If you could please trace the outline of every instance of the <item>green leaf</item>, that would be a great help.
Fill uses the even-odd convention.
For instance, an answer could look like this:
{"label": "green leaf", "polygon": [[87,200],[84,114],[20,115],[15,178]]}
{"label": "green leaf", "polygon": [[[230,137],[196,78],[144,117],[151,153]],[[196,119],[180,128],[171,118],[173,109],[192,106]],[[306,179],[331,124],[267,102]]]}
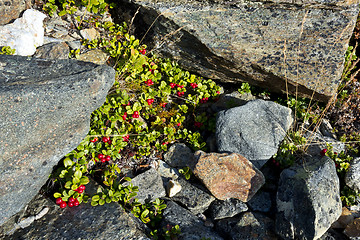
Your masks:
{"label": "green leaf", "polygon": [[56,192],[53,194],[54,198],[58,198],[62,196],[61,193]]}
{"label": "green leaf", "polygon": [[80,179],[82,176],[82,172],[80,170],[76,170],[74,174],[74,177]]}
{"label": "green leaf", "polygon": [[67,189],[70,189],[72,184],[72,182],[71,181],[67,181],[65,185],[66,190]]}
{"label": "green leaf", "polygon": [[95,195],[92,197],[92,201],[99,201],[100,199],[99,195]]}
{"label": "green leaf", "polygon": [[89,181],[88,177],[84,176],[82,178],[81,176],[80,183],[81,185],[85,185],[89,183]]}
{"label": "green leaf", "polygon": [[100,199],[99,202],[100,205],[104,205],[105,204],[105,200],[104,199]]}
{"label": "green leaf", "polygon": [[98,204],[99,203],[95,201],[91,201],[91,206],[97,206]]}
{"label": "green leaf", "polygon": [[69,158],[65,158],[63,162],[65,167],[68,167],[73,165],[75,163]]}

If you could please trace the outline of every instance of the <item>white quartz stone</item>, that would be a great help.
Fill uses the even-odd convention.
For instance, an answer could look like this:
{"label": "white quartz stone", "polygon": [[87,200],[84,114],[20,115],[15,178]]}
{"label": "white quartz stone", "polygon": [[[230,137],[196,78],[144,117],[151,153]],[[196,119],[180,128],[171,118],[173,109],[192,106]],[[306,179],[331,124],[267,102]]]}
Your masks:
{"label": "white quartz stone", "polygon": [[2,26],[0,26],[0,46],[9,46],[16,50],[15,54],[25,56],[32,55],[36,52],[36,47],[43,45],[44,39],[44,35],[43,20],[45,19],[46,15],[36,10],[32,9],[29,9],[24,12],[22,17],[15,20],[13,23]]}

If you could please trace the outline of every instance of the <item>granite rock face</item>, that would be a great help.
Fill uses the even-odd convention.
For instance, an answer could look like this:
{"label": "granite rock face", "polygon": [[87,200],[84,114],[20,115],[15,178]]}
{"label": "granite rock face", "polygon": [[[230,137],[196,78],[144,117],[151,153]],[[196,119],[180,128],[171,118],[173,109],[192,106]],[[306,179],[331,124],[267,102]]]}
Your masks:
{"label": "granite rock face", "polygon": [[48,60],[14,56],[0,55],[0,136],[5,136],[0,139],[0,150],[1,154],[0,161],[0,225],[10,217],[24,207],[24,205],[32,199],[46,181],[53,168],[63,156],[75,148],[87,134],[89,130],[90,114],[104,102],[108,91],[114,82],[115,73],[113,68],[71,60]]}
{"label": "granite rock face", "polygon": [[317,239],[321,237],[340,216],[342,212],[342,206],[340,198],[339,181],[333,161],[329,157],[324,157],[320,159],[309,159],[305,160],[304,164],[296,166],[286,169],[281,173],[277,195],[276,232],[284,239]]}
{"label": "granite rock face", "polygon": [[[225,0],[205,1],[182,0],[178,1],[166,0],[132,0],[136,4],[133,8],[135,12],[139,5],[143,7],[137,17],[139,29],[151,29],[152,33],[150,39],[157,50],[162,56],[171,57],[179,61],[181,65],[206,77],[228,82],[246,81],[252,84],[267,88],[273,91],[289,92],[310,97],[315,90],[314,97],[321,100],[328,100],[336,91],[343,68],[344,55],[358,15],[358,0],[341,1],[329,0],[275,0],[271,1],[259,0],[243,0],[229,1]],[[132,11],[129,15],[134,16]]]}
{"label": "granite rock face", "polygon": [[226,153],[218,154],[220,153],[206,153],[202,151],[196,151],[193,161],[190,166],[195,176],[199,178],[213,195],[218,199],[223,200],[230,198],[235,198],[245,202],[251,199],[254,194],[258,191],[265,182],[265,179],[262,173],[248,160],[239,154],[233,153],[230,154]]}
{"label": "granite rock face", "polygon": [[255,100],[249,102],[243,106],[232,108],[228,110],[219,112],[217,116],[216,129],[216,139],[219,151],[232,152],[239,153],[252,162],[257,168],[261,168],[277,151],[280,144],[284,138],[293,121],[290,109],[273,102],[261,100]]}
{"label": "granite rock face", "polygon": [[237,199],[228,199],[223,201],[219,200],[216,201],[212,203],[209,209],[210,215],[211,215],[212,219],[217,220],[225,218],[229,218],[234,216],[242,212],[244,212],[248,210],[248,208],[246,204],[241,201]]}

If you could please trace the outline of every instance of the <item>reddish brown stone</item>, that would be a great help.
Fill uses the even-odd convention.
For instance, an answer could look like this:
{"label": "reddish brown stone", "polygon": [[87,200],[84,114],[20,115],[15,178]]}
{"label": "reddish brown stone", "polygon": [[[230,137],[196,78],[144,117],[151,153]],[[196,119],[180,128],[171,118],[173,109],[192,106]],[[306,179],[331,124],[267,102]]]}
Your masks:
{"label": "reddish brown stone", "polygon": [[241,155],[236,153],[230,153],[232,154],[224,153],[221,154],[217,153],[206,153],[198,150],[195,154],[190,167],[192,168],[194,175],[198,177],[205,185],[212,194],[218,199],[223,200],[230,198],[236,198],[244,202],[249,201],[265,182],[265,179],[262,173],[247,159]]}
{"label": "reddish brown stone", "polygon": [[358,239],[360,236],[360,218],[356,218],[352,223],[348,225],[344,231],[344,234],[348,236],[350,238],[354,238]]}
{"label": "reddish brown stone", "polygon": [[16,19],[20,17],[20,13],[26,9],[26,1],[24,0],[0,0],[0,25],[8,24],[11,21]]}

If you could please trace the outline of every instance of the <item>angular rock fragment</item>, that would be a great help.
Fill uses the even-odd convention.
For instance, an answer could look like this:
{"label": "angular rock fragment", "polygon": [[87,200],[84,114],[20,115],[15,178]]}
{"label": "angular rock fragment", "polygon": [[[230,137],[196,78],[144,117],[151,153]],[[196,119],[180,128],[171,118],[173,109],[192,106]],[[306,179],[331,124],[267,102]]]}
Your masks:
{"label": "angular rock fragment", "polygon": [[360,239],[360,218],[357,218],[345,228],[344,233],[350,240],[356,240]]}
{"label": "angular rock fragment", "polygon": [[360,157],[353,159],[350,165],[350,167],[348,171],[346,172],[345,179],[346,185],[355,190],[359,192],[360,192]]}
{"label": "angular rock fragment", "polygon": [[209,211],[212,218],[212,219],[217,220],[225,218],[229,218],[234,216],[242,212],[244,212],[248,210],[248,208],[246,204],[241,201],[237,199],[232,198],[223,201],[219,200],[217,200],[210,205]]}
{"label": "angular rock fragment", "polygon": [[63,156],[75,148],[89,132],[90,114],[104,102],[107,94],[115,79],[115,71],[110,67],[70,60],[48,60],[14,56],[0,55],[0,137],[0,150],[1,154],[0,161],[0,225],[10,217],[24,207],[26,203],[30,201],[44,184],[53,168]]}
{"label": "angular rock fragment", "polygon": [[216,230],[228,235],[230,237],[226,239],[237,240],[257,240],[262,239],[273,240],[277,240],[278,238],[273,231],[274,229],[274,224],[273,220],[259,213],[246,212],[239,217],[220,220],[216,225]]}
{"label": "angular rock fragment", "polygon": [[182,178],[178,178],[177,181],[181,186],[181,190],[177,194],[172,197],[172,200],[180,203],[188,209],[194,214],[197,214],[202,213],[206,210],[207,210],[210,205],[215,199],[215,198],[203,190]]}
{"label": "angular rock fragment", "polygon": [[342,211],[339,187],[339,181],[333,161],[329,157],[324,157],[320,159],[305,159],[302,165],[299,165],[286,169],[281,173],[277,195],[276,231],[283,239],[292,239],[296,238],[303,239],[317,239],[321,237],[340,216]]}
{"label": "angular rock fragment", "polygon": [[[157,52],[167,57],[171,57],[179,61],[181,65],[206,77],[227,82],[233,82],[246,81],[274,91],[288,92],[313,98],[327,100],[335,94],[342,73],[345,53],[356,22],[359,10],[359,0],[346,1],[304,0],[281,0],[267,1],[263,0],[211,1],[134,0],[135,5],[132,15],[138,9],[138,5],[142,6],[136,20],[139,31],[151,28],[153,44]],[[126,12],[129,8],[124,0],[122,5]]]}
{"label": "angular rock fragment", "polygon": [[193,153],[189,147],[182,143],[177,143],[173,145],[169,148],[169,149],[164,155],[164,161],[173,167],[177,167],[181,168],[186,167],[188,163],[193,156]]}
{"label": "angular rock fragment", "polygon": [[224,239],[221,237],[209,227],[205,226],[203,221],[197,217],[191,214],[191,212],[183,208],[177,204],[171,201],[166,202],[167,207],[163,213],[163,217],[162,226],[168,226],[166,225],[172,226],[179,225],[182,234],[178,235],[179,239],[188,240],[199,240],[203,239],[220,240]]}
{"label": "angular rock fragment", "polygon": [[226,153],[218,154],[220,153],[206,153],[202,151],[197,151],[192,162],[191,162],[190,166],[195,176],[199,178],[213,195],[218,199],[223,200],[230,198],[236,198],[244,202],[246,202],[251,199],[253,195],[257,192],[265,182],[265,179],[262,173],[248,160],[239,154],[233,153],[230,154]]}
{"label": "angular rock fragment", "polygon": [[277,151],[280,144],[284,138],[293,121],[290,109],[270,101],[258,100],[248,102],[248,103],[242,106],[219,112],[217,116],[216,129],[216,136],[218,148],[219,151],[239,153],[252,162],[257,168],[261,168]]}
{"label": "angular rock fragment", "polygon": [[[159,198],[166,196],[165,188],[164,188],[162,179],[158,172],[153,168],[150,168],[150,169],[143,173],[133,178],[131,182],[134,186],[138,186],[139,187],[139,191],[137,194],[136,198],[138,198],[139,202],[144,204],[146,202],[151,202]],[[129,184],[127,181],[124,185],[125,186]]]}

